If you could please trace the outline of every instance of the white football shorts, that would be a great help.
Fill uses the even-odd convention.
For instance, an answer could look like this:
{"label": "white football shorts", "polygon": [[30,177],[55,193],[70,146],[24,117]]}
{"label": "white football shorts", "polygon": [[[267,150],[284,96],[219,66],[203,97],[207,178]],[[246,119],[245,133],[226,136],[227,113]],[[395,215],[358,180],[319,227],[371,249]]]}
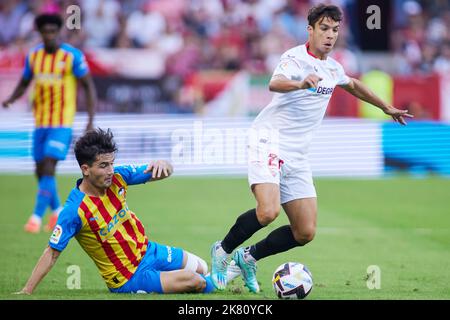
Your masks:
{"label": "white football shorts", "polygon": [[297,199],[317,197],[315,187],[313,181],[311,169],[307,160],[294,162],[279,157],[279,151],[277,147],[268,143],[264,139],[261,141],[257,141],[248,145],[248,181],[250,186],[263,183],[273,183],[279,185],[280,189],[280,198],[281,204]]}

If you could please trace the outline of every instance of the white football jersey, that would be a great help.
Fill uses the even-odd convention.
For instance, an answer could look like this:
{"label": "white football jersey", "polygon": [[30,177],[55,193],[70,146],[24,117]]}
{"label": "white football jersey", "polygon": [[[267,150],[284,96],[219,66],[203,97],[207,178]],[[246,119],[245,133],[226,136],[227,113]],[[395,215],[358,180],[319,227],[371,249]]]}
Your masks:
{"label": "white football jersey", "polygon": [[283,75],[290,80],[302,80],[310,74],[315,74],[322,78],[317,88],[304,89],[283,93],[275,93],[271,102],[261,111],[252,124],[252,129],[258,131],[269,129],[278,133],[278,146],[280,158],[293,161],[307,159],[307,154],[313,131],[319,126],[325,114],[327,106],[336,85],[343,85],[348,84],[350,80],[339,63],[330,57],[325,60],[321,60],[309,54],[305,45],[300,45],[287,51],[282,55],[273,75]]}

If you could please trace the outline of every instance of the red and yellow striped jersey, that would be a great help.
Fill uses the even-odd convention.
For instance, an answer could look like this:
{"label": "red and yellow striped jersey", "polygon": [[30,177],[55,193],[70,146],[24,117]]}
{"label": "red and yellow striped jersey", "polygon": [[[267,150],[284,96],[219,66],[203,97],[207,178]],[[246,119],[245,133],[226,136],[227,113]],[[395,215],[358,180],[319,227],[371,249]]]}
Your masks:
{"label": "red and yellow striped jersey", "polygon": [[126,198],[128,184],[144,183],[149,180],[149,174],[142,174],[146,166],[139,167],[126,166],[116,168],[112,185],[106,190],[106,194],[101,197],[94,197],[84,194],[77,188],[73,189],[65,206],[58,219],[57,224],[48,244],[55,249],[61,251],[66,247],[70,238],[75,237],[86,253],[93,259],[108,287],[117,288],[127,282],[135,272],[140,262],[146,253],[147,247],[152,245],[148,240],[143,225],[133,212],[127,207]]}
{"label": "red and yellow striped jersey", "polygon": [[23,76],[26,79],[34,79],[34,88],[32,94],[32,101],[36,127],[68,127],[72,126],[73,121],[76,110],[77,79],[86,75],[89,71],[85,58],[81,51],[67,44],[62,43],[55,53],[47,53],[43,45],[41,44],[32,49],[26,58]]}

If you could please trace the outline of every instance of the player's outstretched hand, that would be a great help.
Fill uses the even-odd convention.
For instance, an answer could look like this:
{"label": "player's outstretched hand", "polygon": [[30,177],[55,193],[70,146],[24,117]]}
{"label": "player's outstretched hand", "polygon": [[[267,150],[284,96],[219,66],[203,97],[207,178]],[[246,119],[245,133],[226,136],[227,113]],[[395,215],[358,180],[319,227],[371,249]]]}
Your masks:
{"label": "player's outstretched hand", "polygon": [[145,173],[153,172],[152,173],[152,180],[158,180],[166,178],[170,176],[173,172],[173,168],[171,164],[168,161],[164,160],[156,160],[158,161],[153,161],[149,164],[144,172]]}
{"label": "player's outstretched hand", "polygon": [[402,125],[406,125],[407,124],[404,118],[405,117],[409,118],[413,118],[414,116],[408,113],[408,110],[401,110],[396,108],[392,106],[389,106],[384,110],[385,114],[390,115],[394,120]]}
{"label": "player's outstretched hand", "polygon": [[301,81],[301,87],[302,89],[317,88],[318,84],[318,82],[322,80],[322,78],[315,74],[309,74],[306,78]]}

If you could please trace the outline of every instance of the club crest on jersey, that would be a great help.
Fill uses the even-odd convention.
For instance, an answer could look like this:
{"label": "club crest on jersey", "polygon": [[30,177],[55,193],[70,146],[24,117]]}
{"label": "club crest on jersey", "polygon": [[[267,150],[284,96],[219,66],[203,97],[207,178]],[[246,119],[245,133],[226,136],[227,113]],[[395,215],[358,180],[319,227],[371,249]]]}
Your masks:
{"label": "club crest on jersey", "polygon": [[333,80],[335,80],[337,76],[337,69],[332,68],[334,69],[329,69],[330,72],[332,76]]}
{"label": "club crest on jersey", "polygon": [[284,161],[280,159],[279,159],[278,155],[274,154],[275,153],[270,153],[268,156],[268,168],[270,172],[274,177],[278,174],[279,174],[282,164],[283,166]]}
{"label": "club crest on jersey", "polygon": [[280,67],[282,70],[286,70],[288,66],[288,62],[285,62],[281,64]]}

